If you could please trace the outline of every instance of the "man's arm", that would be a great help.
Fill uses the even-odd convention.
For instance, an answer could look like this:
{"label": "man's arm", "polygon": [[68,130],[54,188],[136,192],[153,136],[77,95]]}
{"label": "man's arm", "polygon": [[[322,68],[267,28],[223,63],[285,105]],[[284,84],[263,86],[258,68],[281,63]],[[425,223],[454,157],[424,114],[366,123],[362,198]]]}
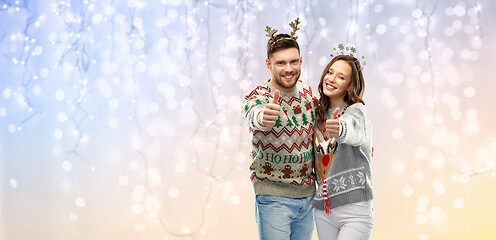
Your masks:
{"label": "man's arm", "polygon": [[255,95],[250,98],[246,97],[244,103],[244,118],[247,122],[249,126],[252,130],[259,130],[266,131],[270,130],[277,120],[280,113],[281,107],[278,102],[279,102],[279,92],[277,89],[271,102],[267,103],[261,97],[261,95]]}

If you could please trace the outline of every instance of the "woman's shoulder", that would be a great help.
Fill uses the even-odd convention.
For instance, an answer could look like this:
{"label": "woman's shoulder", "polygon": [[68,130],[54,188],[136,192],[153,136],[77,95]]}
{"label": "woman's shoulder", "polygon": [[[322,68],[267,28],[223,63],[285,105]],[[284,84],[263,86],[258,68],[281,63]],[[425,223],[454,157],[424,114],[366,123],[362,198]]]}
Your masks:
{"label": "woman's shoulder", "polygon": [[367,110],[364,104],[359,102],[352,104],[348,106],[349,111],[350,110],[361,111],[367,112]]}

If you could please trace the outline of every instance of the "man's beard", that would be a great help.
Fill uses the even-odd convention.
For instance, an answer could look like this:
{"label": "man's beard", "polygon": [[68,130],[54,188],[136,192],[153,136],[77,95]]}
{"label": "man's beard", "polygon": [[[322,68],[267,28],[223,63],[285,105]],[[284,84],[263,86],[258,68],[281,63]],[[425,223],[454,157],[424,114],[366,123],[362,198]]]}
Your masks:
{"label": "man's beard", "polygon": [[299,72],[290,82],[285,81],[282,76],[278,76],[274,78],[275,82],[279,85],[285,88],[291,88],[295,86],[300,76]]}

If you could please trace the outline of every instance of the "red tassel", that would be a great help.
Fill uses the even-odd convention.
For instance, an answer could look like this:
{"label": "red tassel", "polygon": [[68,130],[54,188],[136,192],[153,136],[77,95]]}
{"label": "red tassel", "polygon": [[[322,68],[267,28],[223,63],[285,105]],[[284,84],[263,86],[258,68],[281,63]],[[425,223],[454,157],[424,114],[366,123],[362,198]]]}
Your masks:
{"label": "red tassel", "polygon": [[324,204],[325,213],[329,215],[331,214],[331,211],[329,202],[330,201],[326,198],[325,197]]}
{"label": "red tassel", "polygon": [[327,196],[327,187],[326,178],[322,178],[321,177],[320,182],[323,183],[323,189],[324,205],[324,209],[326,214],[330,215],[331,213],[330,205],[329,200]]}

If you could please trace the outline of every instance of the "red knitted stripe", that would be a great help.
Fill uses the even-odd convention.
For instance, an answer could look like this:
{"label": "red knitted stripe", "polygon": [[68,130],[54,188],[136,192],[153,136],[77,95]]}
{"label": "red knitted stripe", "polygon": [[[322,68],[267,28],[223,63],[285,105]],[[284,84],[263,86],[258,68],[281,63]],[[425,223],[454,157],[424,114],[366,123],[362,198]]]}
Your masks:
{"label": "red knitted stripe", "polygon": [[[301,184],[299,184],[294,181],[290,184],[299,186],[306,185],[311,185],[315,180],[315,179],[310,177],[310,179],[309,177],[307,182],[307,180],[303,180]],[[268,178],[260,178],[258,177],[254,174],[252,174],[250,178],[251,181],[256,178],[256,179],[260,181],[263,181]]]}
{"label": "red knitted stripe", "polygon": [[[272,94],[268,88],[263,88],[262,86],[258,86],[247,95],[246,94],[245,99],[249,99],[254,98],[252,97],[262,94],[263,96],[270,97],[268,96],[272,97]],[[302,91],[299,92],[298,97],[294,96],[291,99],[287,100],[280,98],[280,102],[279,103],[284,101],[285,102],[290,105],[295,101],[301,102],[301,98],[306,96],[307,94],[311,94],[311,88],[309,85],[308,88],[303,88]],[[261,93],[258,92],[260,89]]]}
{"label": "red knitted stripe", "polygon": [[314,129],[314,127],[312,124],[308,129],[303,127],[301,127],[301,131],[300,132],[298,128],[295,128],[291,131],[289,131],[285,128],[278,132],[273,128],[271,131],[266,132],[257,130],[252,134],[263,134],[264,136],[273,135],[277,137],[278,138],[284,133],[290,137],[294,134],[297,133],[300,137],[304,133],[308,134],[313,133]]}
{"label": "red knitted stripe", "polygon": [[270,148],[277,152],[284,148],[285,149],[289,152],[292,152],[294,148],[298,149],[299,152],[301,150],[303,146],[306,148],[308,148],[311,143],[313,142],[311,138],[308,138],[307,142],[302,142],[298,145],[297,143],[293,143],[290,148],[285,144],[284,143],[278,147],[276,147],[271,143],[264,145],[262,141],[263,140],[260,140],[257,142],[252,141],[252,144],[257,147],[261,146],[263,150],[269,149]]}
{"label": "red knitted stripe", "polygon": [[[309,86],[308,89],[304,88],[299,92],[298,97],[294,96],[291,99],[287,100],[286,100],[282,98],[279,99],[279,105],[281,102],[285,102],[289,105],[292,105],[294,101],[301,102],[302,102],[302,97],[304,97],[308,94],[311,95],[311,89]],[[272,97],[272,95],[270,92],[266,92],[262,94],[264,95],[262,96],[268,96]]]}

